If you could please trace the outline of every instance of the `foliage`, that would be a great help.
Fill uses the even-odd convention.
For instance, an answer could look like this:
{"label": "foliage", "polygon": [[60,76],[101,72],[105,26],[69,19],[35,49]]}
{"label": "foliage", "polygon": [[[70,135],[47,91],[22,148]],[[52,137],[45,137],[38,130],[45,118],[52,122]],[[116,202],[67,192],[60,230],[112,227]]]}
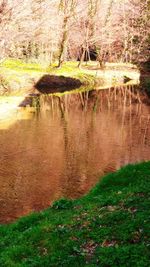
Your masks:
{"label": "foliage", "polygon": [[55,266],[74,267],[85,266],[92,267],[96,266],[107,267],[118,266],[123,267],[127,266],[142,267],[148,267],[150,258],[150,234],[149,223],[150,209],[149,211],[150,199],[149,189],[150,185],[150,162],[133,165],[129,165],[116,172],[105,177],[93,188],[89,194],[78,200],[73,201],[65,200],[64,199],[54,203],[53,207],[39,213],[35,213],[20,219],[13,224],[0,226],[0,266],[4,267],[19,266],[17,267],[37,266],[42,266],[46,267]]}
{"label": "foliage", "polygon": [[142,89],[146,91],[148,94],[149,96],[150,92],[150,77],[144,77],[142,80],[142,84],[141,82],[142,86]]}

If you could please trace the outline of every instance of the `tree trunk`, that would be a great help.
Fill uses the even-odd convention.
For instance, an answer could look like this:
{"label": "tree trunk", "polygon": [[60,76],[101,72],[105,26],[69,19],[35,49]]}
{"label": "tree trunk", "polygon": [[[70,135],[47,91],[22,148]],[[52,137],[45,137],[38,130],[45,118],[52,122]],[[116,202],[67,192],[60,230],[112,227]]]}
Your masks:
{"label": "tree trunk", "polygon": [[80,68],[83,61],[85,57],[85,55],[86,49],[84,48],[79,62],[78,67],[79,68]]}
{"label": "tree trunk", "polygon": [[65,50],[67,46],[68,29],[68,18],[66,18],[64,19],[63,28],[63,33],[62,40],[60,46],[60,50],[58,60],[58,66],[56,67],[61,68],[63,61],[64,63],[64,58]]}

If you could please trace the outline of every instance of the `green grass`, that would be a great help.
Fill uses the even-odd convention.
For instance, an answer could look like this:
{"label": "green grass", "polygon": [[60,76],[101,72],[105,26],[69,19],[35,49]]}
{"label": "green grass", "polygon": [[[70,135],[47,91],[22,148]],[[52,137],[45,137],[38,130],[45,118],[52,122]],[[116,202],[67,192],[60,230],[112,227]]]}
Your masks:
{"label": "green grass", "polygon": [[70,61],[63,64],[62,68],[56,68],[56,64],[54,64],[51,66],[43,67],[42,64],[34,63],[27,63],[20,60],[12,59],[6,59],[2,64],[1,62],[0,67],[4,69],[6,71],[4,72],[12,70],[13,72],[15,71],[19,73],[24,73],[32,75],[33,74],[42,75],[43,73],[47,73],[56,75],[60,75],[67,76],[80,79],[82,81],[80,82],[89,83],[93,82],[93,79],[95,79],[95,72],[91,71],[91,72],[85,69],[84,70],[80,70],[77,66],[78,66],[78,62],[72,62]]}
{"label": "green grass", "polygon": [[44,69],[40,64],[36,63],[27,63],[21,60],[17,59],[6,59],[1,65],[1,66],[6,68],[15,70],[20,71],[28,71],[26,72],[30,71],[28,72],[36,71],[38,72],[45,71],[45,67]]}
{"label": "green grass", "polygon": [[[87,69],[79,69],[78,66],[78,62],[74,62],[68,61],[70,62],[65,62],[60,69],[58,68],[56,68],[56,64],[55,64],[52,66],[47,68],[47,72],[52,73],[56,75],[61,75],[70,77],[79,79],[82,83],[87,84],[94,84],[94,83],[96,76],[96,71],[91,70],[91,71]],[[95,63],[91,63],[93,62],[87,64],[90,66],[95,65]],[[83,63],[83,67],[85,64],[87,63]]]}
{"label": "green grass", "polygon": [[3,267],[39,267],[54,267],[58,266],[71,267],[82,267],[86,266],[91,267],[113,267],[118,266],[122,267],[127,266],[132,267],[148,267],[150,260],[150,226],[149,222],[150,214],[150,162],[133,165],[129,165],[114,173],[106,176],[92,189],[90,193],[80,199],[75,201],[62,199],[54,203],[52,207],[39,213],[35,213],[20,219],[13,224],[0,226],[0,266]]}

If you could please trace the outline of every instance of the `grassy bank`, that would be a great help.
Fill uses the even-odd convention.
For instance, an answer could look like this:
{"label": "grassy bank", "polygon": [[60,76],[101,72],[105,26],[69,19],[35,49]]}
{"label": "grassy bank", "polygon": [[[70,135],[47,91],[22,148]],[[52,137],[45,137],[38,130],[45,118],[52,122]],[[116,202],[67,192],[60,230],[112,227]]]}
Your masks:
{"label": "grassy bank", "polygon": [[97,266],[106,267],[124,266],[145,267],[149,267],[150,253],[150,226],[149,222],[150,210],[150,195],[149,191],[150,185],[150,162],[138,164],[125,167],[113,174],[108,175],[101,180],[89,194],[82,198],[74,201],[62,200],[54,203],[52,207],[44,211],[23,218],[12,224],[0,226],[0,267],[27,267],[36,266],[53,267],[57,266],[72,267],[86,266],[91,267]]}
{"label": "grassy bank", "polygon": [[77,62],[70,62],[64,63],[62,68],[60,69],[56,68],[56,67],[55,63],[54,65],[49,67],[45,67],[42,65],[35,63],[26,63],[19,60],[11,59],[9,59],[4,61],[4,62],[0,64],[0,84],[1,82],[0,90],[4,89],[5,92],[9,94],[20,94],[25,93],[31,90],[36,83],[46,74],[62,76],[74,78],[78,79],[85,85],[94,85],[96,72],[95,71],[81,70],[77,67]]}
{"label": "grassy bank", "polygon": [[80,70],[78,67],[78,62],[65,62],[61,69],[56,68],[56,64],[47,67],[41,64],[33,63],[26,63],[19,60],[12,59],[8,59],[0,64],[0,92],[3,91],[7,94],[13,93],[15,94],[22,94],[27,92],[31,90],[36,83],[46,74],[62,76],[74,78],[79,80],[85,86],[93,86],[96,84],[101,84],[101,80],[104,79],[108,82],[108,87],[114,82],[118,81],[122,83],[124,76],[134,79],[138,81],[139,77],[139,72],[135,65],[130,64],[107,63],[105,69],[98,69],[98,62],[89,62],[87,66],[85,62]]}

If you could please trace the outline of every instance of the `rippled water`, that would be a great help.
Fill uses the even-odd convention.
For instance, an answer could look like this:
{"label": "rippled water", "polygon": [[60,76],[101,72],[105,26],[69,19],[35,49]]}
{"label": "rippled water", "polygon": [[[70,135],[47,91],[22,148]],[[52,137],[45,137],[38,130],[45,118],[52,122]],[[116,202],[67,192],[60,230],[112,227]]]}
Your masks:
{"label": "rippled water", "polygon": [[[150,109],[149,100],[144,93],[140,93],[136,87],[132,86],[126,87],[118,87],[107,90],[94,90],[81,93],[72,93],[60,96],[47,96],[41,95],[38,99],[38,109],[34,108],[20,109],[14,113],[9,127],[0,129],[0,223],[12,221],[21,216],[47,207],[55,200],[62,197],[77,198],[85,194],[104,174],[114,171],[124,165],[130,163],[146,160],[150,160]],[[1,121],[2,126],[7,121]],[[21,115],[25,113],[25,118]]]}

